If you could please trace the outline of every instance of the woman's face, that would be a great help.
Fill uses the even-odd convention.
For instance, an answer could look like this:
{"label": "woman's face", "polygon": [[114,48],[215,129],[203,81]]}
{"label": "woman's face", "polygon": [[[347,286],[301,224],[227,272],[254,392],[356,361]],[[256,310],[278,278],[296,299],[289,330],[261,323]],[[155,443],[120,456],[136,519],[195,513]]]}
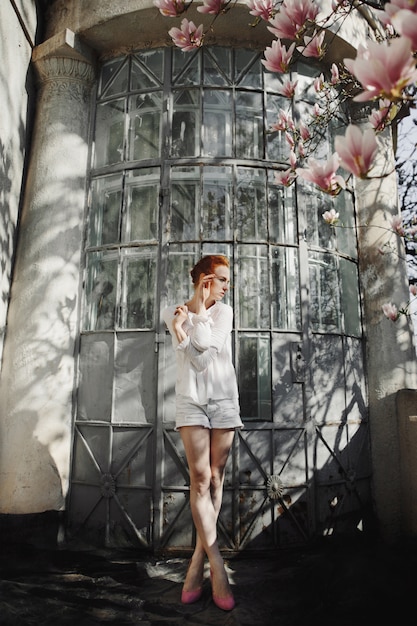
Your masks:
{"label": "woman's face", "polygon": [[211,285],[210,296],[216,301],[221,300],[230,287],[230,271],[228,267],[223,265],[215,266],[214,272],[214,276],[212,280]]}

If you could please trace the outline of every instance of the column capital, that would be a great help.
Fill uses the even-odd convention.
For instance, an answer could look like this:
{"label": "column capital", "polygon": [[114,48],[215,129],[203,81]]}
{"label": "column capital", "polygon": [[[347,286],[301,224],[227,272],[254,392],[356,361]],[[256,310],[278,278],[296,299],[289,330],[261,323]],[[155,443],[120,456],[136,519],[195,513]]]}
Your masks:
{"label": "column capital", "polygon": [[67,29],[33,49],[32,59],[39,81],[45,88],[48,84],[48,90],[59,94],[64,92],[75,100],[85,101],[88,97],[88,93],[95,78],[95,58],[90,48],[80,41],[76,34]]}

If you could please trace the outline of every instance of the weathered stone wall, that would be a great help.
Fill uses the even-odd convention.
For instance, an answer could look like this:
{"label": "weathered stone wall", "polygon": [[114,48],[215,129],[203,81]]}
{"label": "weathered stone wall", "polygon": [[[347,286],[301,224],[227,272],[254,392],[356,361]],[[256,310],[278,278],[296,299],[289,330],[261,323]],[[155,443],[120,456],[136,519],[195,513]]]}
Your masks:
{"label": "weathered stone wall", "polygon": [[16,0],[14,7],[9,0],[4,0],[0,5],[0,182],[0,260],[1,264],[0,279],[0,365],[2,359],[3,347],[16,238],[16,229],[18,221],[24,175],[34,96],[33,76],[30,67],[30,61],[37,30],[37,16],[35,1]]}

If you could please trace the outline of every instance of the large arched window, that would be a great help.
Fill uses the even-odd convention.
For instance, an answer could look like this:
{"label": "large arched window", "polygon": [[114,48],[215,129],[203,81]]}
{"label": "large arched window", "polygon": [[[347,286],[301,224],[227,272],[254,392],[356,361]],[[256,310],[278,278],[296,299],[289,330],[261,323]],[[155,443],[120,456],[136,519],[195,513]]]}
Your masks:
{"label": "large arched window", "polygon": [[[158,306],[188,298],[189,286],[184,278],[199,255],[212,251],[225,251],[232,259],[235,270],[233,294],[236,324],[236,337],[243,416],[247,419],[271,419],[271,334],[275,332],[301,332],[303,323],[300,299],[300,237],[309,242],[309,325],[312,330],[360,335],[355,242],[352,205],[340,196],[337,207],[347,228],[337,233],[324,224],[321,215],[333,201],[305,185],[287,189],[274,184],[274,171],[283,167],[290,151],[283,135],[269,130],[280,109],[288,110],[292,103],[279,94],[280,77],[263,71],[260,52],[212,47],[188,55],[176,49],[149,50],[107,62],[102,69],[98,93],[86,258],[86,301],[83,331],[122,330],[158,331]],[[303,92],[303,78],[312,71],[301,66],[298,70],[299,98],[291,112],[295,118],[308,102],[308,91]],[[323,150],[331,150],[331,131],[321,144]]]}

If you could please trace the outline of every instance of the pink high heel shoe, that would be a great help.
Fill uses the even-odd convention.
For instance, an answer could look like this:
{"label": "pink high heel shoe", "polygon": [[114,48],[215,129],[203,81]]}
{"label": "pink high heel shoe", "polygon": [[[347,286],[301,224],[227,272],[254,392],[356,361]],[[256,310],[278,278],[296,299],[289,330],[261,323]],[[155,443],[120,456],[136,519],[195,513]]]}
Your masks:
{"label": "pink high heel shoe", "polygon": [[184,604],[192,604],[196,602],[201,598],[203,590],[201,586],[200,588],[194,590],[186,591],[182,590],[181,597],[181,602]]}
{"label": "pink high heel shoe", "polygon": [[[213,592],[212,597],[213,601],[216,606],[221,609],[225,611],[231,611],[235,606],[235,600],[233,594],[231,594],[223,598],[217,597]],[[212,583],[212,573],[210,569],[210,577]]]}

